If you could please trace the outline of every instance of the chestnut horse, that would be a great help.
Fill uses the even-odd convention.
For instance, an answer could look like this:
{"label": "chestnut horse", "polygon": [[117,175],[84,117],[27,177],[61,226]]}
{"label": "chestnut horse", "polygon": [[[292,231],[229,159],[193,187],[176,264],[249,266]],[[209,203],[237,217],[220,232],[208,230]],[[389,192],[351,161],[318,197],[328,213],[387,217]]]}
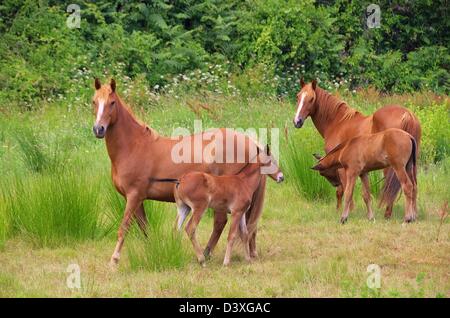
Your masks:
{"label": "chestnut horse", "polygon": [[[316,80],[307,84],[301,79],[301,89],[297,96],[297,110],[293,121],[296,128],[301,128],[307,117],[311,117],[314,125],[325,141],[325,152],[327,153],[340,143],[359,135],[379,132],[391,128],[399,128],[409,133],[415,138],[417,145],[417,152],[419,152],[421,133],[420,123],[415,115],[407,109],[398,105],[388,105],[379,109],[371,115],[367,116],[350,107],[343,101],[317,86]],[[386,204],[385,218],[390,218],[395,200],[400,189],[400,182],[391,168],[384,169],[385,183],[380,203]],[[345,187],[344,169],[337,169],[335,174],[327,175],[327,179],[336,187],[337,209],[340,207]],[[363,198],[370,216],[371,199],[369,181],[367,175],[362,175],[361,179],[363,187]]]}
{"label": "chestnut horse", "polygon": [[[107,151],[111,161],[111,170],[113,183],[117,191],[125,197],[126,203],[123,219],[118,231],[118,240],[111,258],[111,265],[117,265],[125,237],[132,220],[136,219],[141,230],[145,232],[147,221],[143,204],[144,200],[149,199],[161,201],[174,202],[173,184],[151,182],[150,179],[167,178],[179,178],[185,173],[191,171],[200,171],[218,175],[233,174],[240,170],[253,156],[252,151],[256,152],[256,146],[250,138],[242,134],[226,129],[218,129],[213,132],[197,134],[176,139],[161,136],[155,131],[137,120],[116,92],[116,84],[113,79],[109,84],[102,85],[99,80],[95,78],[95,93],[92,100],[96,119],[93,129],[96,138],[105,138]],[[247,225],[250,232],[250,252],[252,257],[256,257],[256,225],[262,211],[266,178],[263,176],[254,194],[251,207],[247,213]],[[179,162],[173,158],[173,149],[180,145],[180,141],[188,145],[190,152],[187,162]],[[195,148],[199,145],[196,141],[200,142],[200,147],[205,148],[214,143],[223,151],[215,151],[215,158],[205,158]],[[214,225],[213,234],[223,230]]]}
{"label": "chestnut horse", "polygon": [[[311,169],[319,171],[321,175],[327,174],[327,171],[334,171],[340,168],[344,169],[345,182],[344,201],[344,209],[341,219],[341,223],[345,223],[349,215],[355,182],[358,176],[363,176],[367,177],[368,172],[389,167],[393,169],[397,177],[400,181],[403,192],[405,196],[405,209],[404,222],[411,222],[415,220],[417,216],[416,202],[417,194],[416,169],[416,141],[410,134],[402,130],[395,128],[390,128],[374,134],[366,134],[355,137],[338,145],[319,160],[318,164]],[[373,214],[369,214],[369,219],[373,219]]]}

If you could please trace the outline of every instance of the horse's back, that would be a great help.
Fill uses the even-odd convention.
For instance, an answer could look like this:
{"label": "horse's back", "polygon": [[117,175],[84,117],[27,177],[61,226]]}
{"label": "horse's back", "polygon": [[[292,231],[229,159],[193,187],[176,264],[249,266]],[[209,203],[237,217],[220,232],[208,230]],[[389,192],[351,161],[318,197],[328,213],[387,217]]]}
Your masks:
{"label": "horse's back", "polygon": [[404,107],[399,105],[386,105],[373,113],[373,117],[372,132],[374,133],[383,131],[390,128],[395,128],[400,129],[407,132],[413,136],[417,141],[420,141],[421,133],[420,124],[417,118],[411,111]]}

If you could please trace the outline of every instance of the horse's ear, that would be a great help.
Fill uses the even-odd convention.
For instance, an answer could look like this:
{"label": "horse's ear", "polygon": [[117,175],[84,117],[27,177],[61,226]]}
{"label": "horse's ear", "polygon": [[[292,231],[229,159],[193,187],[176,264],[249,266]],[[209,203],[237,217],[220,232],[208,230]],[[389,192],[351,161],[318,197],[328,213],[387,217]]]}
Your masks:
{"label": "horse's ear", "polygon": [[115,92],[116,88],[116,83],[114,79],[111,79],[110,84],[110,86],[112,90],[112,92]]}
{"label": "horse's ear", "polygon": [[265,152],[269,157],[270,155],[270,149],[268,144],[266,144],[265,148]]}
{"label": "horse's ear", "polygon": [[317,160],[321,160],[322,158],[319,154],[315,153],[313,155]]}
{"label": "horse's ear", "polygon": [[300,79],[300,84],[302,89],[305,85],[305,83],[303,77]]}
{"label": "horse's ear", "polygon": [[312,82],[312,86],[313,90],[315,90],[317,85],[317,81],[315,78]]}
{"label": "horse's ear", "polygon": [[95,78],[94,85],[96,90],[100,89],[101,85],[101,83],[99,79],[97,78]]}

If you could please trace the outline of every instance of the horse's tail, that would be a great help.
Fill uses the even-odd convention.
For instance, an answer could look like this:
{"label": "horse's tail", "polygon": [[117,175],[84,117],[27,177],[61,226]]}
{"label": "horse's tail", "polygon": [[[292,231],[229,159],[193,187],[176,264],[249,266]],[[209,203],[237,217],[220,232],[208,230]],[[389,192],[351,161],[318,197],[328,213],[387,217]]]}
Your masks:
{"label": "horse's tail", "polygon": [[415,185],[417,182],[417,143],[414,137],[411,137],[412,149],[411,154],[406,166],[407,170],[407,171],[411,171],[412,180],[411,180]]}
{"label": "horse's tail", "polygon": [[262,213],[263,206],[264,202],[265,189],[266,185],[266,175],[261,175],[260,183],[253,196],[251,205],[249,209],[246,213],[246,220],[248,233],[250,240],[257,230],[257,224]]}
{"label": "horse's tail", "polygon": [[[391,205],[395,200],[401,187],[400,183],[392,168],[388,168],[385,177],[385,183],[383,188],[381,197],[380,201],[380,205]],[[421,129],[420,124],[418,120],[415,115],[408,110],[407,109],[402,118],[401,126],[400,128],[405,131],[412,135],[415,141],[414,146],[415,155],[414,159],[416,163],[416,160],[418,155],[421,136]],[[413,174],[416,178],[417,174],[417,166],[414,162],[413,169]]]}

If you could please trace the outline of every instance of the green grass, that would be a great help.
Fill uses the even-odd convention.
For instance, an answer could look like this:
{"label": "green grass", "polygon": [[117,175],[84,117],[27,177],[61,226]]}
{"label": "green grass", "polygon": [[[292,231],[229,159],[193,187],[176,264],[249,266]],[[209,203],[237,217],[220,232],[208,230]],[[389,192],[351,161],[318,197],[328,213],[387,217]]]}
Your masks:
{"label": "green grass", "polygon": [[334,193],[334,189],[327,180],[316,171],[311,169],[315,164],[317,160],[313,157],[313,153],[323,153],[323,146],[318,139],[311,137],[315,133],[311,127],[303,127],[303,131],[294,133],[289,136],[283,152],[282,165],[285,172],[287,182],[292,183],[299,194],[307,200],[323,200],[330,201]]}
{"label": "green grass", "polygon": [[[355,208],[345,226],[339,224],[339,212],[335,210],[334,190],[323,177],[309,168],[314,164],[313,152],[323,153],[323,142],[309,118],[302,129],[294,130],[291,123],[294,106],[287,101],[273,99],[182,96],[178,99],[164,96],[146,112],[137,112],[138,116],[162,134],[169,135],[178,123],[192,128],[192,120],[198,116],[185,106],[187,99],[192,103],[205,103],[211,106],[212,112],[199,114],[205,119],[204,127],[280,127],[281,153],[280,164],[287,179],[281,185],[268,180],[264,211],[259,226],[257,243],[260,258],[249,265],[245,260],[241,244],[236,246],[229,268],[222,268],[228,230],[227,226],[211,259],[205,269],[198,266],[191,243],[183,231],[179,236],[171,231],[177,210],[173,204],[146,202],[146,209],[149,222],[149,236],[145,239],[135,225],[126,239],[118,272],[114,272],[107,266],[116,242],[117,229],[123,215],[124,200],[115,190],[111,182],[109,161],[103,141],[92,137],[91,127],[94,119],[89,108],[79,105],[70,109],[50,105],[39,111],[20,114],[0,113],[0,255],[0,296],[7,297],[63,296],[68,297],[209,297],[213,296],[256,297],[449,297],[448,258],[450,251],[450,224],[448,220],[442,225],[440,237],[436,239],[439,221],[438,210],[450,196],[450,161],[442,141],[450,125],[440,106],[437,117],[433,115],[434,131],[424,131],[424,146],[419,165],[419,222],[403,227],[403,196],[396,202],[392,220],[383,220],[383,210],[376,207],[377,192],[381,186],[381,173],[370,173],[376,222],[367,222],[358,181],[355,193]],[[82,290],[72,290],[66,287],[67,266],[73,263],[80,264],[82,276]],[[366,286],[367,266],[372,263],[379,264],[382,270],[382,286],[380,290],[371,290]],[[205,247],[212,229],[212,217],[204,216],[197,231],[200,244]],[[345,97],[350,104],[366,114],[380,105],[357,97]],[[287,127],[288,142],[282,132]],[[399,102],[390,97],[389,103]]]}
{"label": "green grass", "polygon": [[8,184],[2,186],[7,211],[6,215],[13,230],[30,240],[36,247],[53,247],[72,243],[81,240],[92,239],[104,235],[102,226],[100,222],[101,211],[98,205],[99,191],[98,184],[86,175],[71,172],[59,175],[31,175],[26,179],[17,179]]}
{"label": "green grass", "polygon": [[189,250],[187,244],[182,244],[185,237],[185,232],[176,232],[174,229],[174,221],[176,212],[175,206],[150,201],[145,204],[146,213],[149,217],[148,232],[147,238],[139,231],[135,227],[130,234],[130,240],[127,244],[127,250],[129,263],[131,270],[163,271],[173,269],[179,269],[183,268],[190,262],[194,255],[191,248]]}

